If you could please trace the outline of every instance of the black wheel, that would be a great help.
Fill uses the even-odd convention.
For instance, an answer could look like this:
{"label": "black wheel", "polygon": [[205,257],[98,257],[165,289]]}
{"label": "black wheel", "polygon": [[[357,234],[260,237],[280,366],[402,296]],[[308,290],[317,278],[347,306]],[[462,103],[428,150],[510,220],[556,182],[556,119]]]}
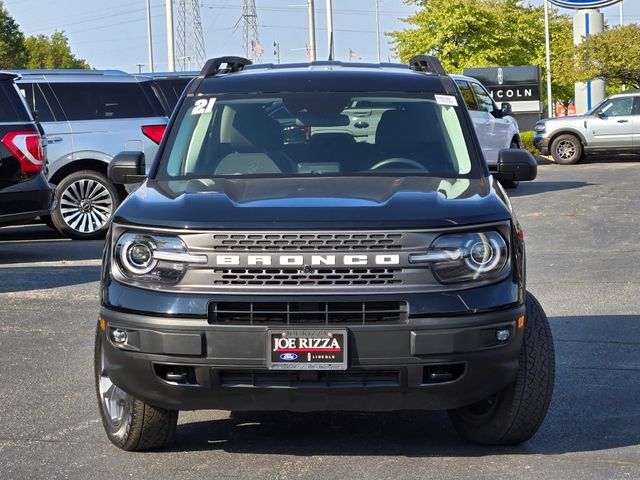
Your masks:
{"label": "black wheel", "polygon": [[[517,189],[520,183],[519,181],[512,181],[504,180],[500,182],[505,189]],[[520,147],[515,138],[511,143],[509,148],[514,149],[519,149]]]}
{"label": "black wheel", "polygon": [[168,410],[154,407],[143,402],[128,394],[111,382],[105,371],[105,359],[102,344],[105,339],[105,334],[98,328],[96,332],[94,355],[95,382],[99,408],[104,428],[110,441],[119,448],[129,451],[138,451],[162,448],[170,443],[174,435],[178,418],[178,411]]}
{"label": "black wheel", "polygon": [[545,417],[552,395],[555,376],[555,356],[552,336],[547,317],[539,303],[532,294],[527,293],[526,302],[526,321],[523,345],[519,359],[520,365],[516,380],[502,391],[482,401],[469,406],[449,411],[449,416],[455,428],[464,439],[478,444],[491,445],[513,445],[526,441],[536,433]]}
{"label": "black wheel", "polygon": [[551,145],[551,154],[557,164],[568,165],[577,163],[582,158],[583,152],[583,147],[581,141],[576,136],[569,134],[563,134],[554,139]]}
{"label": "black wheel", "polygon": [[103,238],[107,232],[113,213],[119,204],[121,198],[116,186],[111,183],[104,174],[91,170],[83,170],[71,174],[60,181],[56,189],[57,205],[51,216],[52,224],[63,234],[73,239],[86,240]]}

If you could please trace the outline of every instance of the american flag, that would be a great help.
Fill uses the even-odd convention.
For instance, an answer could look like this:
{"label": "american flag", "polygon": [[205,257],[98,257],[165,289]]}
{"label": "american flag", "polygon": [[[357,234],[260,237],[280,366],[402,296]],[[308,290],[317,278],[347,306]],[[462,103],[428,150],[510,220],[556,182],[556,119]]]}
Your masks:
{"label": "american flag", "polygon": [[251,47],[253,52],[258,55],[263,55],[264,53],[264,49],[261,44],[257,41],[255,40],[251,40]]}
{"label": "american flag", "polygon": [[349,49],[349,59],[350,61],[359,60],[363,60],[363,57],[361,56],[351,49]]}

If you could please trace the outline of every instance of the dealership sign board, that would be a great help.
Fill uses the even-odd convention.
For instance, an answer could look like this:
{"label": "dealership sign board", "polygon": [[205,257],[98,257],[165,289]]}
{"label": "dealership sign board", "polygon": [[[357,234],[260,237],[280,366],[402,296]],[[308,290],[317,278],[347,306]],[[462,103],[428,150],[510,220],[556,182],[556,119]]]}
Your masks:
{"label": "dealership sign board", "polygon": [[500,104],[506,102],[511,104],[514,112],[524,112],[539,113],[541,97],[541,76],[540,67],[536,66],[506,66],[504,67],[468,68],[463,71],[465,75],[476,78],[485,86],[496,102]]}
{"label": "dealership sign board", "polygon": [[606,7],[620,2],[622,0],[548,0],[553,4],[560,7],[571,9],[596,9]]}

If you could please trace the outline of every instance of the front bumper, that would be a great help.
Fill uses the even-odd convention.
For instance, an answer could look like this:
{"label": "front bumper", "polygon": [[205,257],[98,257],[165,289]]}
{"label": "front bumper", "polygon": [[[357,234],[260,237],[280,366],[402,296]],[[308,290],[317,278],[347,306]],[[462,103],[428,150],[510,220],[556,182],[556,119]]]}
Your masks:
{"label": "front bumper", "polygon": [[[470,315],[411,318],[405,323],[384,325],[347,325],[349,366],[346,371],[336,372],[315,371],[308,372],[268,370],[266,364],[266,326],[212,325],[204,318],[158,317],[128,313],[103,308],[100,315],[108,324],[103,339],[106,372],[114,383],[135,397],[155,406],[177,410],[212,409],[235,410],[279,410],[302,411],[338,410],[379,411],[410,409],[448,409],[470,404],[496,393],[515,379],[522,342],[522,328],[518,328],[518,318],[524,314],[524,306],[504,310]],[[130,347],[118,347],[110,339],[109,333],[116,328],[127,329]],[[502,344],[495,339],[495,330],[506,327],[511,333],[510,339]],[[175,378],[177,373],[184,375],[180,380],[170,381],[167,374]]]}
{"label": "front bumper", "polygon": [[545,156],[549,155],[549,138],[544,136],[544,134],[537,133],[534,137],[533,142],[534,147],[538,149],[541,153],[541,154]]}

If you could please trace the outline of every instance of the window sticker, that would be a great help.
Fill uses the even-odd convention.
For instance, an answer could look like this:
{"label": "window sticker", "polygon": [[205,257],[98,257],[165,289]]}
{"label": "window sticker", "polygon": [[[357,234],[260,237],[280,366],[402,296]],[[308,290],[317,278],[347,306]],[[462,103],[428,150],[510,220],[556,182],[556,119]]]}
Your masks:
{"label": "window sticker", "polygon": [[215,103],[216,98],[211,98],[209,99],[200,99],[196,101],[191,113],[193,115],[200,115],[204,113],[210,113],[212,110]]}
{"label": "window sticker", "polygon": [[457,100],[455,96],[443,95],[437,95],[436,93],[435,97],[436,103],[439,105],[452,106],[458,106],[458,104]]}

